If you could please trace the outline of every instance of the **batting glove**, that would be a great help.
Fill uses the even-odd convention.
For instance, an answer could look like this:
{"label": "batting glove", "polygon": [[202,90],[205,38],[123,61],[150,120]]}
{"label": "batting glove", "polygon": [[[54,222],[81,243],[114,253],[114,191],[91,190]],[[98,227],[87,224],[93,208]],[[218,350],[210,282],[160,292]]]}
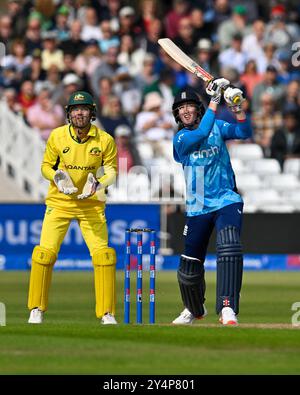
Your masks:
{"label": "batting glove", "polygon": [[224,97],[225,101],[229,107],[230,107],[233,112],[237,112],[241,111],[241,103],[246,99],[243,97],[243,93],[240,89],[233,86],[227,87],[224,93]]}
{"label": "batting glove", "polygon": [[219,79],[214,79],[208,83],[207,87],[206,88],[206,92],[210,97],[211,95],[211,101],[215,102],[215,103],[219,104],[221,99],[222,91],[224,89],[230,84],[230,81],[224,78],[217,78]]}
{"label": "batting glove", "polygon": [[82,192],[79,196],[78,194],[78,199],[85,199],[93,195],[100,186],[101,185],[91,172],[89,173],[85,184]]}
{"label": "batting glove", "polygon": [[57,170],[55,173],[53,180],[57,187],[59,191],[60,192],[69,195],[76,193],[79,190],[73,184],[73,183],[68,173],[62,170]]}

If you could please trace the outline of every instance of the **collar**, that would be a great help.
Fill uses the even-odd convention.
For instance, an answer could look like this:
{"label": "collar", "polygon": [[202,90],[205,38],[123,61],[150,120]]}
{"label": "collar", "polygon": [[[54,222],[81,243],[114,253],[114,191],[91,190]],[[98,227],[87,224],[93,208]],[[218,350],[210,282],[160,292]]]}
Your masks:
{"label": "collar", "polygon": [[69,131],[71,136],[73,140],[80,144],[84,143],[91,137],[96,137],[97,135],[97,130],[96,126],[92,124],[90,127],[89,131],[87,135],[84,139],[80,140],[78,138],[74,129],[72,125],[69,125]]}

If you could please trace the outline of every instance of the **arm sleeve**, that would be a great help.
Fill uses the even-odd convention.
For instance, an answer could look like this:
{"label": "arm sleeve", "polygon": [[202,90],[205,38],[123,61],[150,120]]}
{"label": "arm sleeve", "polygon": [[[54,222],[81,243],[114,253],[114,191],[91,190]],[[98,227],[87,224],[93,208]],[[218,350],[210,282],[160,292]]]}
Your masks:
{"label": "arm sleeve", "polygon": [[217,120],[216,122],[221,132],[221,134],[224,140],[233,139],[246,139],[251,138],[252,134],[252,128],[250,122],[248,118],[247,117],[244,121],[240,121],[236,124],[227,123],[222,120]]}
{"label": "arm sleeve", "polygon": [[198,146],[200,141],[207,137],[211,131],[213,127],[215,119],[215,113],[211,109],[207,109],[197,129],[190,131],[186,133],[179,133],[175,136],[174,141],[174,149],[178,154],[179,156],[188,154],[192,152]]}
{"label": "arm sleeve", "polygon": [[45,151],[41,167],[41,170],[43,177],[51,181],[52,181],[55,173],[56,169],[55,167],[58,165],[59,161],[59,155],[55,147],[53,135],[51,134],[47,142]]}
{"label": "arm sleeve", "polygon": [[114,140],[111,138],[108,143],[105,152],[103,156],[103,173],[104,173],[98,180],[103,187],[106,187],[114,183],[116,179],[117,173],[117,148]]}

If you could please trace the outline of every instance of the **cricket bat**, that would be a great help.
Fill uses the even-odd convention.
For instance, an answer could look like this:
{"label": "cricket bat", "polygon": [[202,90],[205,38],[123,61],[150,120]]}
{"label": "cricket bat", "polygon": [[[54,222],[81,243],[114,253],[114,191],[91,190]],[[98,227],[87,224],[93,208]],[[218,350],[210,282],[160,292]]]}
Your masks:
{"label": "cricket bat", "polygon": [[[163,38],[158,40],[158,44],[163,48],[165,52],[179,64],[186,69],[200,78],[207,83],[213,79],[214,77],[204,69],[191,58],[180,49],[173,41],[168,38]],[[233,100],[235,104],[239,104],[241,100],[241,96],[236,96]]]}

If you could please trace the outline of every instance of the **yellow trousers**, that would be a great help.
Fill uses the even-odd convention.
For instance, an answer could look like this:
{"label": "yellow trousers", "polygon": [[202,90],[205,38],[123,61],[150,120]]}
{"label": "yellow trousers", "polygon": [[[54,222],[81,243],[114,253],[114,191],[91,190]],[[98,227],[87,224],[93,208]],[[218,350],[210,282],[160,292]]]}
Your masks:
{"label": "yellow trousers", "polygon": [[94,207],[87,210],[77,209],[70,210],[47,207],[43,222],[40,241],[40,245],[35,247],[32,257],[32,265],[30,279],[28,306],[29,309],[38,307],[43,311],[47,310],[48,304],[48,296],[51,280],[53,266],[71,221],[74,219],[78,221],[82,234],[90,253],[94,267],[95,287],[96,309],[96,316],[99,318],[108,312],[115,314],[115,294],[116,290],[115,283],[115,275],[116,259],[114,250],[108,247],[108,236],[105,216],[103,207]]}

